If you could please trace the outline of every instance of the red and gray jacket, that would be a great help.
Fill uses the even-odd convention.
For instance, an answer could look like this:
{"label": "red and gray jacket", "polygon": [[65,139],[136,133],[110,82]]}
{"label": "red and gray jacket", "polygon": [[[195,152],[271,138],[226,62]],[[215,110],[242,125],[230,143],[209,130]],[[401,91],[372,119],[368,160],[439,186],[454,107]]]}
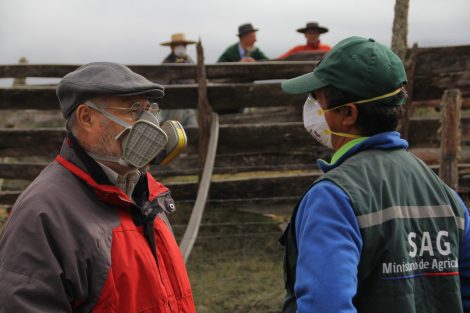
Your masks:
{"label": "red and gray jacket", "polygon": [[146,312],[195,312],[191,288],[182,256],[164,215],[175,208],[168,189],[157,181],[149,174],[142,176],[133,193],[134,202],[120,189],[111,184],[97,163],[87,155],[72,136],[68,135],[56,160],[46,167],[17,200],[0,237],[0,312]]}

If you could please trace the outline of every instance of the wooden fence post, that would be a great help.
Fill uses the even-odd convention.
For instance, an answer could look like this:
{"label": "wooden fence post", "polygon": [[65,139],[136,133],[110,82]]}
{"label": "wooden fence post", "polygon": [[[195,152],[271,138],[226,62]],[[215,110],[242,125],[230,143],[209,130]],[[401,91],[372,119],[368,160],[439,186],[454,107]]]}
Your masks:
{"label": "wooden fence post", "polygon": [[[21,77],[23,78],[14,78],[12,85],[13,88],[18,87],[22,87],[26,86],[26,77]],[[21,64],[27,64],[29,63],[27,59],[25,57],[21,57],[18,63]]]}
{"label": "wooden fence post", "polygon": [[458,168],[458,162],[460,155],[460,127],[461,111],[462,97],[460,89],[449,89],[444,92],[442,100],[441,135],[441,159],[439,171],[439,175],[443,181],[455,190],[457,190],[459,177]]}
{"label": "wooden fence post", "polygon": [[197,45],[197,56],[198,106],[199,114],[198,118],[199,128],[199,163],[201,167],[199,175],[199,185],[197,197],[188,223],[179,246],[185,262],[187,262],[197,237],[209,192],[210,185],[215,162],[219,133],[219,128],[218,115],[212,112],[212,109],[207,98],[207,80],[204,62],[203,49],[200,39]]}
{"label": "wooden fence post", "polygon": [[391,49],[404,61],[406,57],[407,49],[408,18],[409,0],[396,0],[394,10],[394,18],[392,32],[393,30]]}
{"label": "wooden fence post", "polygon": [[403,139],[408,140],[409,124],[410,117],[412,116],[413,110],[413,103],[414,81],[414,77],[416,65],[416,61],[418,53],[418,47],[415,42],[412,49],[405,62],[405,67],[407,75],[408,82],[407,86],[408,97],[406,102],[403,107],[403,113],[400,121],[400,125],[399,130]]}
{"label": "wooden fence post", "polygon": [[409,0],[396,0],[394,10],[394,18],[392,30],[392,36],[391,49],[398,55],[405,65],[408,78],[408,87],[409,97],[406,104],[404,106],[404,111],[400,123],[400,131],[402,138],[407,139],[408,135],[409,121],[412,111],[411,102],[412,104],[412,82],[414,73],[416,55],[416,44],[413,48],[411,56],[410,55],[407,61],[407,50],[408,18]]}
{"label": "wooden fence post", "polygon": [[207,79],[206,70],[204,62],[204,54],[201,40],[197,44],[197,71],[198,93],[198,121],[199,131],[198,154],[199,166],[200,170],[199,181],[201,180],[204,163],[206,158],[209,140],[212,121],[212,108],[207,97]]}

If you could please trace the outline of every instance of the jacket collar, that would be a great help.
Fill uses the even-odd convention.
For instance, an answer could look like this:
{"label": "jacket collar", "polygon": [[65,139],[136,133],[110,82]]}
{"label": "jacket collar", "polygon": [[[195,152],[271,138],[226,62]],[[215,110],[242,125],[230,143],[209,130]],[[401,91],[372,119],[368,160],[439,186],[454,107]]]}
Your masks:
{"label": "jacket collar", "polygon": [[[56,161],[92,188],[99,199],[108,204],[127,207],[133,204],[129,196],[122,190],[111,183],[102,169],[96,161],[88,155],[80,145],[74,136],[69,132],[66,137],[62,146],[60,153],[56,158]],[[146,175],[142,175],[135,189],[137,199],[145,199],[148,201],[153,201],[159,196],[169,191],[169,189],[158,182],[147,171]]]}
{"label": "jacket collar", "polygon": [[358,140],[351,146],[347,147],[347,150],[342,153],[334,162],[329,163],[321,159],[317,160],[317,164],[320,169],[325,173],[339,166],[347,159],[353,155],[362,151],[374,149],[383,150],[406,149],[408,148],[408,142],[400,137],[400,133],[393,131],[388,132],[383,132],[372,136],[365,139]]}

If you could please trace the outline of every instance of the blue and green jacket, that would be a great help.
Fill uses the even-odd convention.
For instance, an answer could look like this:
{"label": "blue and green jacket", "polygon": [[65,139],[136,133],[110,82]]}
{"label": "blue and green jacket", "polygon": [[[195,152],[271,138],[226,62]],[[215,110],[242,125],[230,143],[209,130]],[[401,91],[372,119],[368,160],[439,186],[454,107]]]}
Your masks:
{"label": "blue and green jacket", "polygon": [[[295,238],[286,257],[291,266],[286,269],[288,296],[283,312],[375,312],[376,308],[386,305],[392,300],[399,304],[388,306],[387,312],[409,312],[403,309],[417,306],[412,312],[433,312],[470,312],[470,223],[468,211],[458,196],[435,177],[419,160],[415,160],[406,150],[409,145],[395,132],[385,132],[366,138],[360,138],[350,142],[335,153],[330,163],[319,160],[318,165],[325,174],[304,194],[295,211],[290,228]],[[401,207],[392,205],[397,198],[406,204],[423,201],[440,201],[444,211],[439,218],[386,218],[391,209],[396,214],[416,214],[414,206]],[[367,186],[367,175],[376,176],[378,172],[389,173],[390,179],[407,177],[406,163],[402,169],[399,163],[391,164],[387,169],[387,161],[381,160],[388,157],[397,162],[408,162],[414,170],[421,171],[424,176],[409,175],[415,177],[428,177],[428,181],[414,182],[414,186],[408,185],[409,181],[396,180],[395,185]],[[430,290],[439,292],[438,298],[445,298],[451,307],[440,308],[441,303],[432,299],[432,295],[425,295]],[[386,168],[368,168],[365,158]],[[379,195],[367,195],[367,190],[383,190]],[[419,194],[424,190],[440,190],[437,194]],[[410,230],[432,229],[424,235]],[[441,270],[433,267],[433,261],[443,266]],[[454,247],[447,252],[446,240]],[[377,212],[366,210],[377,207]],[[404,234],[409,234],[405,237],[393,238]],[[405,295],[399,294],[404,290],[408,290]],[[428,267],[424,266],[424,262],[430,262]],[[380,177],[375,183],[385,180]],[[433,232],[437,228],[445,231]],[[439,256],[439,251],[447,256]],[[409,290],[417,290],[416,295]],[[430,284],[430,289],[424,286]]]}

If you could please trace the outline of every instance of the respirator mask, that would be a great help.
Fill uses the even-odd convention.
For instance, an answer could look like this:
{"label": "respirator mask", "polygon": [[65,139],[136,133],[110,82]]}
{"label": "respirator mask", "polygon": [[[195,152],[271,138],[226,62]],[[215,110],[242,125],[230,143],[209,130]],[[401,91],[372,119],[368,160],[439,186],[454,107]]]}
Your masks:
{"label": "respirator mask", "polygon": [[[94,159],[115,162],[127,167],[142,168],[150,163],[157,164],[167,164],[179,154],[186,146],[187,141],[185,131],[177,121],[166,121],[160,128],[159,122],[156,116],[158,112],[158,104],[154,103],[150,104],[148,110],[142,109],[137,111],[136,121],[133,125],[129,124],[90,101],[86,101],[86,105],[96,110],[112,121],[125,128],[115,138],[121,145],[122,154],[120,157],[108,156],[102,156],[89,153]],[[152,162],[155,158],[159,158],[159,163]]]}
{"label": "respirator mask", "polygon": [[183,45],[177,45],[179,46],[175,46],[173,50],[174,54],[178,57],[185,57],[186,55],[186,47]]}
{"label": "respirator mask", "polygon": [[341,137],[354,138],[359,138],[360,136],[352,134],[338,132],[334,132],[329,129],[327,122],[324,115],[325,112],[332,110],[333,109],[326,110],[322,109],[319,102],[311,96],[309,95],[304,105],[303,110],[303,123],[305,128],[309,133],[313,137],[320,143],[328,148],[333,149],[331,138],[331,134],[333,134]]}

